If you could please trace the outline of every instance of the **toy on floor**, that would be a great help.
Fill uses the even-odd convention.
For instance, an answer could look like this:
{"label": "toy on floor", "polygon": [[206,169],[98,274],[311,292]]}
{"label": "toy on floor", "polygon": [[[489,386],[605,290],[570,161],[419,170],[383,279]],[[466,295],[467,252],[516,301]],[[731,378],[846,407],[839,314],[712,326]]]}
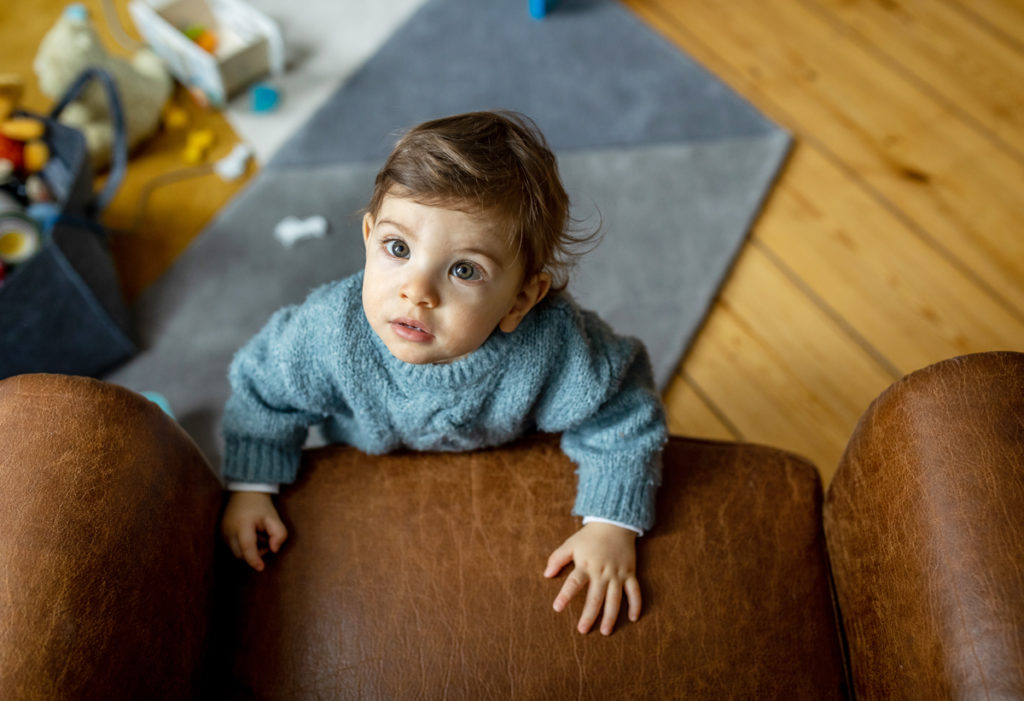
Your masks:
{"label": "toy on floor", "polygon": [[251,147],[244,143],[238,143],[228,155],[214,163],[214,170],[224,181],[233,181],[238,179],[245,174],[249,161],[253,155],[253,151]]}
{"label": "toy on floor", "polygon": [[291,248],[298,241],[311,238],[324,238],[328,231],[328,223],[325,217],[317,215],[303,219],[292,216],[287,217],[279,222],[275,227],[274,234],[278,241],[287,248]]}
{"label": "toy on floor", "polygon": [[152,49],[163,58],[172,74],[185,86],[201,106],[224,107],[229,99],[247,85],[267,74],[280,75],[285,69],[285,50],[280,30],[274,21],[242,0],[162,0],[158,3],[145,0],[130,0],[128,9],[139,32]]}
{"label": "toy on floor", "polygon": [[529,12],[532,18],[537,19],[543,19],[553,7],[556,1],[557,0],[528,0]]}
{"label": "toy on floor", "polygon": [[23,144],[0,134],[0,163],[3,163],[3,180],[6,180],[15,173],[22,171],[24,164],[24,149]]}
{"label": "toy on floor", "polygon": [[42,121],[28,117],[10,118],[0,123],[0,134],[4,139],[3,152],[12,155],[18,154],[11,161],[16,171],[20,170],[26,173],[35,173],[41,170],[48,160],[50,155],[49,148],[42,139],[45,134],[45,126]]}
{"label": "toy on floor", "polygon": [[215,54],[218,44],[218,39],[216,34],[202,25],[198,24],[194,24],[185,28],[183,32],[188,38],[209,54]]}
{"label": "toy on floor", "polygon": [[156,405],[168,416],[173,419],[176,418],[169,402],[165,396],[160,393],[153,391],[144,391],[139,393],[148,400]]}
{"label": "toy on floor", "polygon": [[40,171],[49,159],[49,148],[43,139],[46,130],[43,122],[32,117],[12,116],[22,93],[23,83],[19,76],[12,74],[0,75],[0,182],[6,182],[11,176],[32,174]]}
{"label": "toy on floor", "polygon": [[6,265],[11,266],[25,262],[38,251],[41,245],[38,227],[35,222],[24,216],[17,214],[8,213],[0,216],[0,261]]}
{"label": "toy on floor", "polygon": [[260,82],[253,85],[250,91],[250,105],[253,112],[260,113],[270,112],[276,109],[280,102],[280,91],[274,86],[267,82]]}
{"label": "toy on floor", "polygon": [[22,92],[23,83],[17,75],[0,76],[0,284],[10,270],[29,259],[41,249],[42,224],[27,212],[26,207],[32,208],[49,196],[49,190],[37,174],[46,164],[50,157],[49,146],[43,141],[46,131],[45,123],[32,117],[13,116]]}
{"label": "toy on floor", "polygon": [[179,106],[169,103],[163,111],[162,118],[163,125],[166,129],[173,130],[181,129],[185,127],[189,124],[190,119],[187,111]]}
{"label": "toy on floor", "polygon": [[35,203],[48,202],[52,201],[52,194],[43,179],[37,175],[33,174],[28,176],[25,181],[25,193],[29,203]]}
{"label": "toy on floor", "polygon": [[[109,54],[100,41],[87,11],[83,5],[76,4],[69,6],[41,41],[34,62],[34,68],[42,93],[58,100],[82,70],[88,67],[100,67],[110,73],[117,85],[125,111],[125,123],[128,146],[131,150],[156,131],[160,123],[162,110],[171,93],[172,79],[158,56],[149,49],[141,49],[132,56],[130,62]],[[109,119],[106,98],[100,85],[93,84],[61,113],[60,121],[83,132],[93,167],[100,170],[109,164],[113,141],[113,131]]]}
{"label": "toy on floor", "polygon": [[216,139],[215,133],[209,129],[191,130],[187,135],[185,148],[183,152],[183,160],[190,165],[197,165],[203,162],[206,158]]}

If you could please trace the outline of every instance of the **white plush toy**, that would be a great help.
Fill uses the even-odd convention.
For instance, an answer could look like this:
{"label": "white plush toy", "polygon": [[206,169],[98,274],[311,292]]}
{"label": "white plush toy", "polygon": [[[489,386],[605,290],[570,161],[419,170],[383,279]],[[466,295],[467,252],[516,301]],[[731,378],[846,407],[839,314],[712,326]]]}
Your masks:
{"label": "white plush toy", "polygon": [[[41,42],[33,65],[42,93],[58,100],[78,75],[86,68],[99,67],[109,72],[117,84],[123,108],[129,151],[157,130],[160,122],[162,110],[171,94],[173,82],[161,59],[149,49],[141,49],[128,61],[109,54],[100,42],[85,6],[70,4]],[[84,133],[92,164],[95,169],[101,169],[109,164],[113,139],[112,127],[108,117],[107,99],[101,85],[95,82],[67,107],[60,116],[61,122],[79,129]]]}

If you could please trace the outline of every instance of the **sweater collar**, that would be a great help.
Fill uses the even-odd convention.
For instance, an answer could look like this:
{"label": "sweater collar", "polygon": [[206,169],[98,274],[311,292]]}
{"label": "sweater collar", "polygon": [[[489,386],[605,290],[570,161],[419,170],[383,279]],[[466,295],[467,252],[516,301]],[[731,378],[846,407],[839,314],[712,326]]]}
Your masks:
{"label": "sweater collar", "polygon": [[496,329],[480,348],[463,357],[448,363],[438,364],[414,364],[403,361],[394,356],[370,325],[360,304],[360,323],[380,364],[392,377],[403,382],[416,383],[421,386],[442,387],[463,387],[483,381],[491,377],[512,344],[516,333],[507,334]]}

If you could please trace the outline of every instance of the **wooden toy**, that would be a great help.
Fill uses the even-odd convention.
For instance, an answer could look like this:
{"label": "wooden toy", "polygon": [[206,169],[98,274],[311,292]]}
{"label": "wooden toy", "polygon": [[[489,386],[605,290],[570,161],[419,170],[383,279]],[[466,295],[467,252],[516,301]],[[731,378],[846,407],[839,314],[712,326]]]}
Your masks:
{"label": "wooden toy", "polygon": [[40,249],[40,239],[37,225],[25,216],[18,214],[8,213],[0,216],[0,261],[7,265],[16,265],[27,260]]}
{"label": "wooden toy", "polygon": [[173,104],[168,104],[165,108],[163,115],[163,124],[166,129],[173,130],[184,128],[189,122],[189,116],[186,110]]}
{"label": "wooden toy", "polygon": [[183,158],[185,162],[191,165],[197,165],[203,162],[215,142],[216,137],[214,132],[209,129],[202,129],[190,131],[187,136],[186,146],[183,153]]}

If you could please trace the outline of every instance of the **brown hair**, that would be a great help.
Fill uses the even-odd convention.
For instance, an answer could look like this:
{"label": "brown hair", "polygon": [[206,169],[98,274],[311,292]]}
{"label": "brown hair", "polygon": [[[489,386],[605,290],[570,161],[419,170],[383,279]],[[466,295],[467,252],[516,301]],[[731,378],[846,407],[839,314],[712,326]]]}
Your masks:
{"label": "brown hair", "polygon": [[560,180],[556,159],[536,124],[526,116],[508,110],[460,114],[422,123],[403,135],[378,174],[367,212],[376,219],[385,196],[390,194],[413,199],[423,204],[460,210],[471,214],[495,217],[509,245],[523,260],[526,279],[543,270],[551,273],[555,290],[566,287],[568,270],[582,252],[574,252],[573,246],[592,241],[598,232],[577,236],[572,232],[569,199]]}

